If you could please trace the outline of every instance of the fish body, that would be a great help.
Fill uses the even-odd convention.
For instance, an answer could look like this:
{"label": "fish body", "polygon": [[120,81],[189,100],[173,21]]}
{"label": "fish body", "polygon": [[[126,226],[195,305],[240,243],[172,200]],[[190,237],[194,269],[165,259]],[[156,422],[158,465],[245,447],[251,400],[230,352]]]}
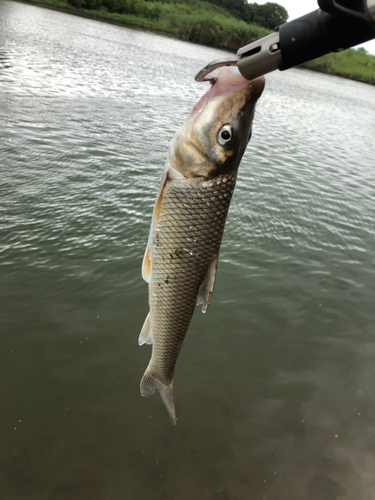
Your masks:
{"label": "fish body", "polygon": [[250,137],[255,104],[264,87],[263,77],[251,82],[225,68],[220,71],[216,82],[195,107],[173,140],[154,209],[148,244],[143,261],[142,275],[149,284],[149,301],[150,311],[143,326],[138,344],[153,343],[151,359],[141,382],[141,395],[146,396],[159,392],[174,425],[176,421],[173,393],[173,381],[176,362],[196,305],[201,304],[205,313],[211,301],[216,275],[218,257],[226,219],[236,180],[237,169]]}

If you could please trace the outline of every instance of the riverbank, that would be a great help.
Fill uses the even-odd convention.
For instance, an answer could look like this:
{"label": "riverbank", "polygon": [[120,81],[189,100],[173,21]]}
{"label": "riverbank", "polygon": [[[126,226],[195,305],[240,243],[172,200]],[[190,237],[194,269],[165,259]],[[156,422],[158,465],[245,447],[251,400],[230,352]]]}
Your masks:
{"label": "riverbank", "polygon": [[[139,29],[144,29],[194,43],[232,51],[236,51],[239,47],[263,37],[270,33],[267,29],[254,25],[248,24],[243,21],[234,18],[224,10],[203,0],[192,0],[193,5],[182,3],[175,4],[158,2],[151,2],[144,0],[107,0],[104,4],[100,1],[92,0],[99,7],[95,9],[74,6],[65,0],[20,0],[24,3],[45,7],[80,16]],[[85,0],[75,0],[75,3],[82,5]]]}
{"label": "riverbank", "polygon": [[21,3],[30,4],[39,7],[51,9],[85,18],[97,20],[113,24],[142,30],[146,30],[177,38],[177,34],[170,31],[166,31],[156,23],[148,20],[128,15],[121,15],[104,11],[91,10],[85,9],[79,9],[74,7],[69,3],[63,0],[13,0]]}
{"label": "riverbank", "polygon": [[350,79],[368,84],[375,85],[375,56],[367,53],[365,49],[361,48],[357,49],[348,49],[339,53],[332,53],[310,62],[304,64],[302,67],[323,73]]}
{"label": "riverbank", "polygon": [[[141,0],[135,0],[131,2],[116,0],[109,4],[112,10],[120,10],[121,12],[109,12],[107,6],[99,2],[90,4],[100,6],[96,9],[89,9],[81,7],[76,7],[64,0],[22,0],[26,3],[101,21],[153,32],[196,43],[232,51],[236,51],[240,47],[267,35],[270,31],[256,25],[251,25],[234,18],[221,9],[198,0],[191,5],[183,3],[174,4]],[[340,53],[329,54],[323,57],[307,63],[301,66],[308,69],[324,73],[375,85],[375,56],[368,53],[362,48],[357,50],[349,49]],[[83,0],[75,0],[79,5],[84,5]]]}

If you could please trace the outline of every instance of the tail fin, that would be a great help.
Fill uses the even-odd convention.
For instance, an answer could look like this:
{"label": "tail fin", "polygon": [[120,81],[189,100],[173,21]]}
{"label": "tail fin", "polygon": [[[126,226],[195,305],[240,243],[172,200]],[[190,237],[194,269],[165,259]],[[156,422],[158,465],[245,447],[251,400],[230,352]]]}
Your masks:
{"label": "tail fin", "polygon": [[155,378],[155,374],[152,374],[150,367],[148,367],[142,378],[140,386],[141,395],[147,397],[152,395],[156,392],[159,392],[163,402],[166,408],[171,419],[173,425],[176,425],[176,417],[174,401],[173,394],[173,382],[169,385],[163,385],[160,381]]}

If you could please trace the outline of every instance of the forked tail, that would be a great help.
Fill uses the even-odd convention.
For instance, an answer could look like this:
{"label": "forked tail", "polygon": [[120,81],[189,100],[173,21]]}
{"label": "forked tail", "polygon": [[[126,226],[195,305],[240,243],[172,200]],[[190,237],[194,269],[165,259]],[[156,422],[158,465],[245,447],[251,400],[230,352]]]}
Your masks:
{"label": "forked tail", "polygon": [[141,380],[140,387],[141,395],[147,397],[152,396],[155,392],[159,392],[162,400],[166,408],[171,419],[173,425],[176,425],[176,417],[174,401],[173,394],[173,380],[170,385],[164,385],[156,378],[156,374],[152,373],[149,365]]}

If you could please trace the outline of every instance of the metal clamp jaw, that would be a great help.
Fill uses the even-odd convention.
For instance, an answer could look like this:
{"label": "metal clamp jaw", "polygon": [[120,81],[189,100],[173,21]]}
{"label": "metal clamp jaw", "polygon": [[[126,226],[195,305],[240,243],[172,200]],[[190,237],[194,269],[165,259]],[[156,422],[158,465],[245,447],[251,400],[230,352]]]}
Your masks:
{"label": "metal clamp jaw", "polygon": [[226,59],[216,60],[204,67],[195,77],[196,81],[215,81],[215,77],[209,75],[218,67],[236,65],[243,76],[249,80],[273,71],[277,69],[284,70],[314,59],[331,52],[340,51],[375,38],[375,0],[317,0],[320,8],[295,20],[277,27],[275,32],[255,42],[249,44],[239,49],[236,56]]}
{"label": "metal clamp jaw", "polygon": [[239,70],[244,77],[249,80],[276,70],[282,60],[282,57],[280,47],[280,38],[279,31],[275,31],[275,32],[267,36],[256,42],[251,43],[239,49],[237,54],[240,58],[238,65]]}
{"label": "metal clamp jaw", "polygon": [[195,77],[195,81],[202,82],[207,81],[213,83],[215,82],[216,78],[213,76],[208,77],[208,75],[212,74],[216,69],[227,66],[236,66],[239,61],[239,57],[238,56],[231,57],[215,60],[211,62],[199,71]]}
{"label": "metal clamp jaw", "polygon": [[279,64],[282,59],[279,46],[279,33],[275,32],[255,42],[253,42],[239,49],[236,56],[226,58],[213,61],[206,66],[196,75],[195,80],[199,82],[206,81],[215,82],[215,76],[209,76],[212,72],[221,67],[228,66],[237,66],[240,72],[246,79],[250,80],[257,77],[277,69]]}

